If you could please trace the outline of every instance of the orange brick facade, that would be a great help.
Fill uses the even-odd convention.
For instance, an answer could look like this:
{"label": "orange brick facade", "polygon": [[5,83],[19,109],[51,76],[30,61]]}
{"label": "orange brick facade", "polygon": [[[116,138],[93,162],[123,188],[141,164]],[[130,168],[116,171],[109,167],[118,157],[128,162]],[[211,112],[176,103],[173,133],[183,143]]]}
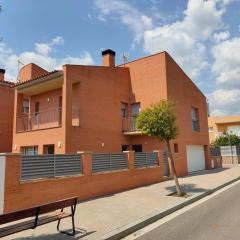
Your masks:
{"label": "orange brick facade", "polygon": [[92,174],[91,157],[91,153],[85,153],[82,155],[83,169],[83,175],[70,177],[60,177],[52,179],[47,179],[23,182],[20,181],[20,162],[21,158],[20,155],[12,155],[0,156],[0,165],[4,158],[6,168],[5,175],[4,206],[3,210],[5,213],[49,202],[74,196],[78,196],[81,201],[95,197],[114,193],[130,189],[159,182],[163,180],[163,171],[161,159],[161,154],[159,154],[159,166],[141,169],[134,169],[134,152],[128,152],[128,169],[120,171],[99,173],[97,174]]}
{"label": "orange brick facade", "polygon": [[13,118],[14,98],[14,91],[11,87],[11,83],[4,81],[4,75],[5,71],[1,69],[0,70],[0,153],[3,152],[11,152],[12,150],[12,146],[13,126]]}
{"label": "orange brick facade", "polygon": [[[128,111],[128,117],[131,113],[131,104],[139,103],[141,111],[151,104],[164,99],[170,99],[176,102],[177,123],[180,129],[180,136],[172,142],[178,144],[179,152],[174,154],[178,175],[187,175],[186,145],[204,145],[206,158],[206,167],[210,166],[207,148],[209,144],[208,134],[206,98],[168,54],[164,52],[121,65],[115,67],[114,56],[103,55],[103,66],[64,65],[62,71],[54,72],[16,86],[14,110],[13,152],[18,153],[26,146],[37,146],[39,155],[44,153],[44,145],[54,145],[54,153],[75,153],[79,151],[106,152],[121,152],[123,146],[128,146],[130,151],[135,146],[141,145],[143,151],[164,150],[165,146],[158,139],[141,135],[137,132],[131,133],[123,133],[123,122],[121,114],[121,105],[126,104]],[[191,108],[198,108],[199,116],[200,131],[196,132],[192,131]],[[34,120],[23,121],[22,112],[23,98],[28,98],[30,102],[30,114]],[[53,111],[52,115],[41,114],[36,123],[36,102],[38,103],[40,112]],[[20,125],[17,123],[20,115],[21,117]],[[42,119],[44,115],[48,116]],[[17,129],[18,125],[21,129]]]}

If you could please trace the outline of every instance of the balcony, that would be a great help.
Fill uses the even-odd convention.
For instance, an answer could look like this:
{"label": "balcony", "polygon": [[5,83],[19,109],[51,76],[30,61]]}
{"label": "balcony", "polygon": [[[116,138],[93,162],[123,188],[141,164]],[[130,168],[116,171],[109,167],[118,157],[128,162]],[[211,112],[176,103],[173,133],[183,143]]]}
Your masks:
{"label": "balcony", "polygon": [[16,131],[19,132],[33,131],[35,130],[46,129],[50,128],[61,127],[62,121],[62,110],[60,109],[49,109],[47,110],[31,114],[25,114],[18,117],[17,116],[16,125]]}
{"label": "balcony", "polygon": [[[16,125],[16,131],[18,132],[22,132],[38,130],[45,129],[60,127],[62,126],[62,110],[63,109],[60,108],[56,109],[50,109],[36,113],[30,114],[25,114],[18,117],[17,116]],[[80,112],[78,108],[73,107],[72,110],[72,126],[75,127],[79,127],[80,125]]]}
{"label": "balcony", "polygon": [[142,133],[136,128],[136,121],[137,117],[125,117],[127,118],[122,118],[122,130],[124,135],[138,135]]}

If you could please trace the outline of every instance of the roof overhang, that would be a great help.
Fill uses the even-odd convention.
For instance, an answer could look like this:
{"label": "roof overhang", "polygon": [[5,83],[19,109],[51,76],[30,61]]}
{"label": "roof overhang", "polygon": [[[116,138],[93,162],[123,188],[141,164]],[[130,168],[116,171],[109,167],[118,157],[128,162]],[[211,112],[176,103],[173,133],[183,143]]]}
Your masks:
{"label": "roof overhang", "polygon": [[235,120],[225,121],[216,121],[215,124],[225,124],[238,123],[240,124],[240,118],[239,120]]}
{"label": "roof overhang", "polygon": [[61,88],[63,83],[63,73],[62,71],[58,71],[49,75],[38,78],[31,81],[25,82],[14,87],[18,92],[23,94],[29,96],[35,95],[50,91],[56,89]]}

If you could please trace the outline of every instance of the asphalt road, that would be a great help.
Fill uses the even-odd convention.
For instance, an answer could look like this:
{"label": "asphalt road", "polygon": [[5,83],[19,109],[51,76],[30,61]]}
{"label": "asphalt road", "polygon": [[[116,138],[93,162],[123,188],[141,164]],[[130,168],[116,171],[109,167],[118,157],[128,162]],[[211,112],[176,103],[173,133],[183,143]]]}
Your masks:
{"label": "asphalt road", "polygon": [[165,223],[142,236],[136,239],[139,240],[208,240],[240,240],[240,184],[238,184],[233,187],[208,200],[171,220]]}

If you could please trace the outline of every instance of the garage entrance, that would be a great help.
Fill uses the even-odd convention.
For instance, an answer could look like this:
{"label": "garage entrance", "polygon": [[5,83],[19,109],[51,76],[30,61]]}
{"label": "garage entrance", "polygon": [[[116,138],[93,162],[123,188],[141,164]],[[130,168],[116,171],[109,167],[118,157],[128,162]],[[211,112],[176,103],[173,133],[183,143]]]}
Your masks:
{"label": "garage entrance", "polygon": [[205,168],[205,161],[204,146],[200,145],[187,145],[187,155],[188,171],[189,173],[197,171],[204,170]]}

